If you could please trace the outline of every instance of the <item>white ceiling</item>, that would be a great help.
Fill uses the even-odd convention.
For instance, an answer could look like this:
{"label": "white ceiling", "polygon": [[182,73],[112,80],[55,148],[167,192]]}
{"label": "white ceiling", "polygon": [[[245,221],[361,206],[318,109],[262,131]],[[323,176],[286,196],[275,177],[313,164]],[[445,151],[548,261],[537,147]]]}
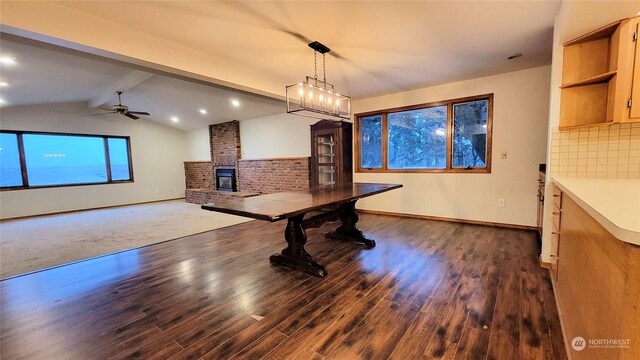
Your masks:
{"label": "white ceiling", "polygon": [[[70,102],[88,102],[104,92],[112,94],[101,103],[102,107],[109,107],[117,102],[115,91],[121,89],[112,86],[132,72],[132,68],[124,64],[118,64],[95,57],[31,41],[21,41],[13,36],[11,41],[5,36],[0,39],[0,48],[3,55],[9,55],[17,59],[17,64],[12,66],[0,65],[0,78],[10,81],[10,86],[0,89],[1,96],[6,102],[5,106],[31,105]],[[281,113],[285,110],[284,102],[273,99],[223,88],[170,77],[153,73],[151,77],[134,86],[122,94],[122,103],[128,106],[130,111],[147,111],[152,115],[148,119],[184,130],[192,130],[206,127],[211,124],[233,120],[243,120]],[[233,98],[240,102],[240,107],[235,107],[230,103]],[[170,119],[175,116],[179,118],[179,122],[175,123]],[[199,109],[206,109],[207,115],[200,114]],[[103,112],[96,108],[95,113]]]}
{"label": "white ceiling", "polygon": [[[305,75],[313,75],[313,53],[306,44],[316,39],[332,49],[327,65],[328,81],[335,84],[338,90],[357,99],[550,64],[553,22],[561,1],[475,1],[183,1],[155,2],[133,1],[64,1],[57,4],[206,53],[271,74],[282,81],[281,87],[301,81]],[[510,61],[506,57],[522,52],[523,58]]]}
{"label": "white ceiling", "polygon": [[[313,52],[306,44],[317,39],[332,49],[327,60],[327,80],[336,85],[336,89],[357,99],[550,64],[553,21],[561,1],[236,1],[171,1],[167,2],[127,1],[63,1],[55,3],[87,16],[101,18],[112,23],[221,58],[268,74],[278,81],[276,88],[299,82],[307,75],[313,75]],[[125,66],[87,56],[79,56],[3,39],[0,49],[3,54],[13,52],[21,59],[15,68],[1,67],[0,76],[14,82],[10,88],[2,89],[2,96],[12,105],[72,101],[89,101],[105,92],[132,71]],[[260,117],[283,112],[284,105],[282,101],[160,75],[155,75],[124,92],[123,101],[131,110],[150,111],[152,120],[185,130],[201,128],[211,123]],[[230,106],[231,97],[241,100],[240,109]],[[507,60],[508,55],[523,53],[520,59]],[[209,111],[206,117],[197,112],[203,106]],[[180,122],[176,124],[170,122],[170,116],[179,116]]]}

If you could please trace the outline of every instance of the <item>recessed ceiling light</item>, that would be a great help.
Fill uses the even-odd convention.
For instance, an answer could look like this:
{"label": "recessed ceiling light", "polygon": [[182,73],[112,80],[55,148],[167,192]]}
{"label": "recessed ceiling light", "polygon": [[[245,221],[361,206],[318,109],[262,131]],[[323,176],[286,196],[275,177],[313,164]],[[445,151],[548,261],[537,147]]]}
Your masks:
{"label": "recessed ceiling light", "polygon": [[175,123],[179,122],[179,118],[176,116],[172,116],[171,119],[171,121]]}
{"label": "recessed ceiling light", "polygon": [[0,98],[0,105],[2,105],[6,104],[6,100],[5,100],[2,98]]}
{"label": "recessed ceiling light", "polygon": [[239,107],[240,105],[240,104],[239,100],[235,99],[233,99],[232,98],[231,103],[234,107]]}
{"label": "recessed ceiling light", "polygon": [[207,114],[207,113],[206,109],[202,108],[200,110],[199,108],[199,112],[204,115]]}
{"label": "recessed ceiling light", "polygon": [[519,58],[523,56],[523,54],[519,53],[517,54],[515,54],[508,57],[509,60],[511,60]]}
{"label": "recessed ceiling light", "polygon": [[8,81],[0,81],[0,87],[6,87],[10,85],[10,82]]}
{"label": "recessed ceiling light", "polygon": [[6,65],[14,65],[18,62],[16,62],[16,58],[8,56],[1,56],[0,59],[0,63]]}

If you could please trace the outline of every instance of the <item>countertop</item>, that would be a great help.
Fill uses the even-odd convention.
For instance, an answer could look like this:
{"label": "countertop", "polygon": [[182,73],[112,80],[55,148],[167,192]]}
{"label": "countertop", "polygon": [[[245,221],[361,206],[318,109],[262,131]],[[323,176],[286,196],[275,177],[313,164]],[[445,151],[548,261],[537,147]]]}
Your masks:
{"label": "countertop", "polygon": [[556,184],[615,237],[631,244],[640,245],[640,179],[627,180],[619,179],[587,179],[565,178],[553,178],[552,181]]}

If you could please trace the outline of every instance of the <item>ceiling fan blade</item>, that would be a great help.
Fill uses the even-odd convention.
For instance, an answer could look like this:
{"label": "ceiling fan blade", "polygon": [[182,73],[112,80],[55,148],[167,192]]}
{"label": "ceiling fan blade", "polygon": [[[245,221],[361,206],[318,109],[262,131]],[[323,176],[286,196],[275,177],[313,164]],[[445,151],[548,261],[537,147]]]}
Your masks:
{"label": "ceiling fan blade", "polygon": [[110,108],[101,107],[97,108],[103,110],[107,111],[111,111],[114,109]]}
{"label": "ceiling fan blade", "polygon": [[129,112],[125,112],[123,115],[135,120],[139,119],[139,117],[134,115]]}
{"label": "ceiling fan blade", "polygon": [[151,115],[147,112],[133,111],[128,111],[129,114],[147,115]]}
{"label": "ceiling fan blade", "polygon": [[115,114],[117,112],[113,111],[110,111],[112,112],[100,113],[92,114],[92,116],[103,115],[111,114]]}

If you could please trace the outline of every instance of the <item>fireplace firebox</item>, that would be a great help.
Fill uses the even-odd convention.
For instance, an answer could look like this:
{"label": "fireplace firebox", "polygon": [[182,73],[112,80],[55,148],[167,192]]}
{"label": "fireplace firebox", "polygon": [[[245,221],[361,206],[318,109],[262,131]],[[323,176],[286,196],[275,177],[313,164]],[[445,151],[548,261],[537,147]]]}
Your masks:
{"label": "fireplace firebox", "polygon": [[236,173],[235,169],[215,169],[216,181],[216,190],[221,191],[237,192],[236,177]]}

